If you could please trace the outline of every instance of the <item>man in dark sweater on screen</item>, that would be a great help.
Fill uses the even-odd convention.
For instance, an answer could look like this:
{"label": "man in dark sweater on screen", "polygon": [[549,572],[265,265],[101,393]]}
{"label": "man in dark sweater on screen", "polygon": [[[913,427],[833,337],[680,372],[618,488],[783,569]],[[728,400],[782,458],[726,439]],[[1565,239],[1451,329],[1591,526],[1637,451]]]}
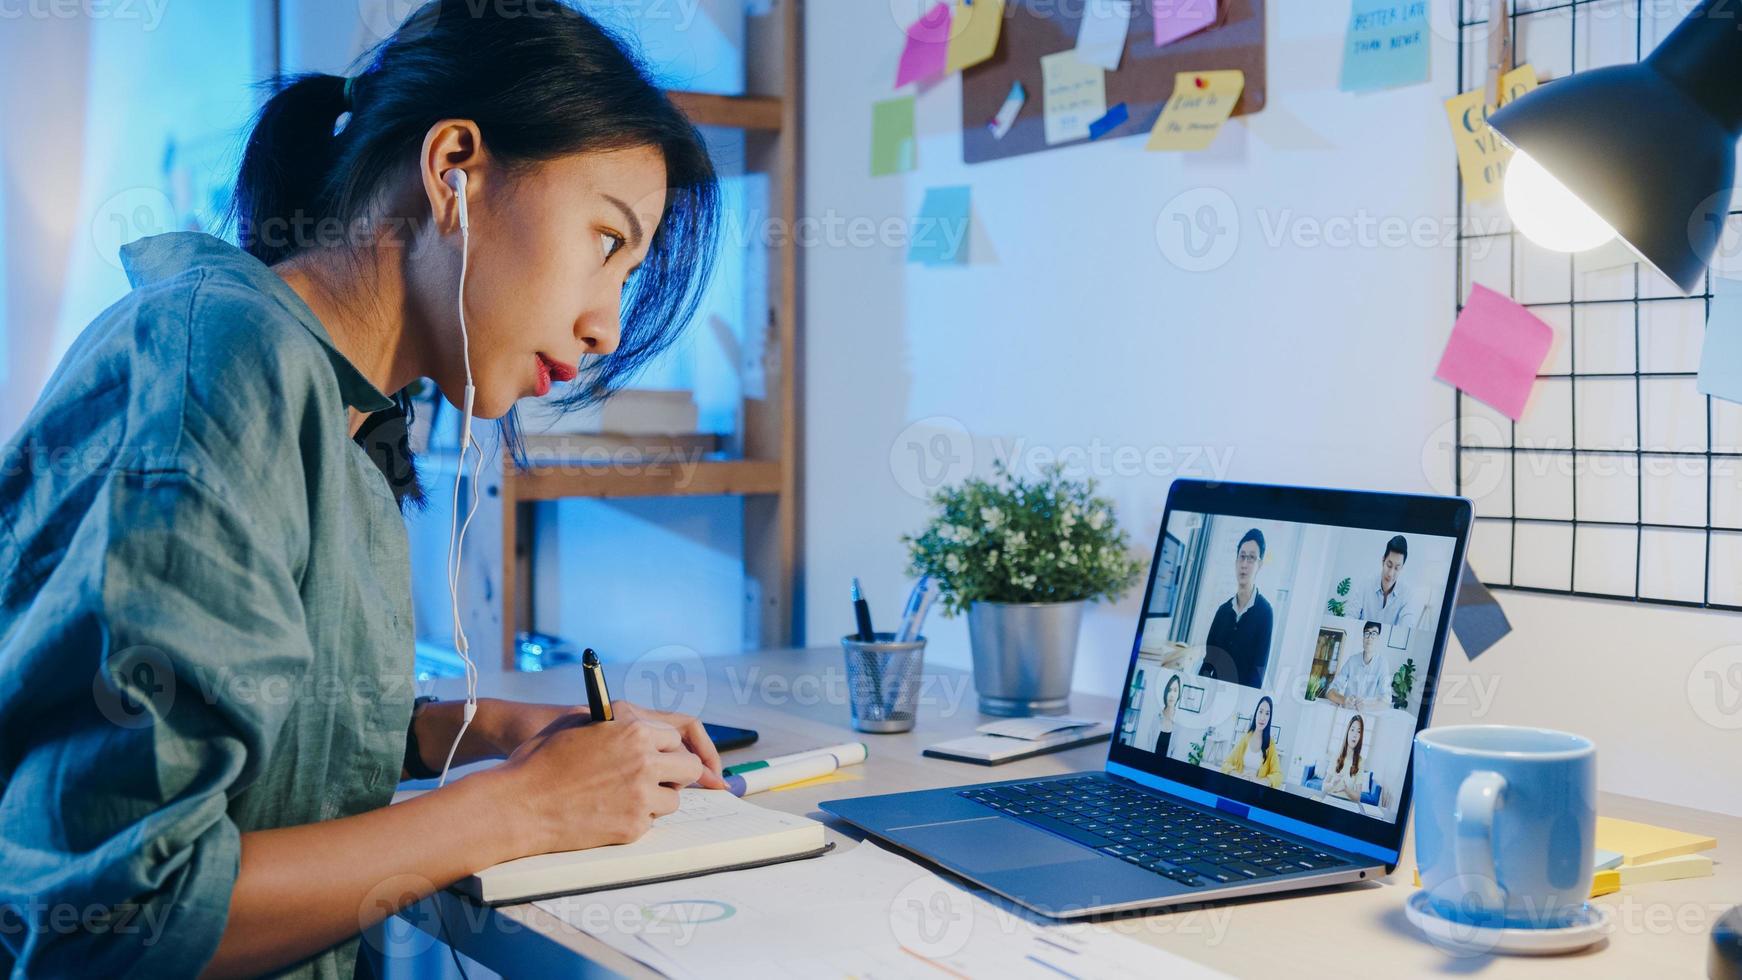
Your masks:
{"label": "man in dark sweater on screen", "polygon": [[1264,559],[1265,541],[1262,531],[1254,527],[1242,537],[1236,549],[1236,594],[1216,609],[1206,640],[1206,652],[1199,675],[1254,688],[1261,687],[1267,666],[1274,620],[1272,606],[1257,590],[1256,577]]}

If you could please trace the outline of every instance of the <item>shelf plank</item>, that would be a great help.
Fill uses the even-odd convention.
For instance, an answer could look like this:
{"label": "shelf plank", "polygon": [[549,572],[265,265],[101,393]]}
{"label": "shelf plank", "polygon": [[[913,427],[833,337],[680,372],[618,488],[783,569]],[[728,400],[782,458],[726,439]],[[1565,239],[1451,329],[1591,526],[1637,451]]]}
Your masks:
{"label": "shelf plank", "polygon": [[781,131],[784,121],[784,106],[782,98],[775,96],[730,96],[682,91],[667,91],[668,98],[696,125],[771,131]]}
{"label": "shelf plank", "polygon": [[782,487],[782,467],[776,460],[709,460],[696,462],[661,462],[628,467],[613,465],[539,466],[512,472],[513,498],[519,501],[541,501],[580,498],[667,497],[696,496],[747,496],[779,493]]}

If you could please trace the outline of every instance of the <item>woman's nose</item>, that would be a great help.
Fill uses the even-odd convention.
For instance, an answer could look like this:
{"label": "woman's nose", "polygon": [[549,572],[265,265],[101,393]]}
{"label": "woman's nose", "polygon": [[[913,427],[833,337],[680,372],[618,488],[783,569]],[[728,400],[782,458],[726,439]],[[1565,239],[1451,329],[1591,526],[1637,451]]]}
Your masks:
{"label": "woman's nose", "polygon": [[606,307],[587,311],[576,323],[576,336],[581,342],[586,354],[603,356],[612,353],[618,348],[621,337],[621,315],[620,302],[612,302]]}

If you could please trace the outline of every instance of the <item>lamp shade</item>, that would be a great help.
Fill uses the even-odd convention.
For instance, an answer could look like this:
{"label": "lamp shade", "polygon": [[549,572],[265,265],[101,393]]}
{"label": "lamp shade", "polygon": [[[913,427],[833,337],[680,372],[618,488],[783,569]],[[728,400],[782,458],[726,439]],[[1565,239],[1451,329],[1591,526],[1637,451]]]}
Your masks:
{"label": "lamp shade", "polygon": [[1742,33],[1734,16],[1717,16],[1713,9],[1728,7],[1724,0],[1709,0],[1696,8],[1644,62],[1583,72],[1546,84],[1496,112],[1488,122],[1517,151],[1527,154],[1604,221],[1642,257],[1688,294],[1697,290],[1721,238],[1735,176],[1736,143],[1742,131]]}

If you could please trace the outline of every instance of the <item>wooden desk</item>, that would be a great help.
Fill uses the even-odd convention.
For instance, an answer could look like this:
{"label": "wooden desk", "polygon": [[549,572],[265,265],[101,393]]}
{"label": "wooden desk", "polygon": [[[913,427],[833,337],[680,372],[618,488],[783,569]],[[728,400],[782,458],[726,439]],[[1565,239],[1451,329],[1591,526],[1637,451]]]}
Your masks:
{"label": "wooden desk", "polygon": [[[1125,917],[1112,923],[1119,931],[1239,977],[1343,978],[1374,970],[1390,976],[1562,977],[1571,969],[1597,977],[1703,977],[1709,930],[1717,915],[1742,900],[1742,861],[1730,860],[1742,838],[1742,819],[1606,793],[1601,804],[1606,815],[1660,823],[1717,837],[1715,877],[1631,886],[1598,901],[1616,910],[1612,938],[1582,953],[1564,957],[1453,957],[1424,942],[1403,915],[1414,859],[1407,845],[1397,874],[1385,880],[1280,897],[1220,903],[1201,909]],[[613,692],[623,697],[627,672],[674,686],[668,707],[681,695],[708,721],[758,729],[758,744],[726,754],[727,764],[844,741],[864,740],[871,750],[856,779],[757,795],[758,805],[822,819],[838,849],[855,847],[861,834],[817,810],[819,800],[1101,768],[1105,742],[991,768],[921,757],[923,746],[967,733],[988,719],[978,714],[969,674],[949,668],[928,668],[917,728],[900,735],[860,735],[850,729],[842,654],[837,648],[682,660],[649,673],[645,662],[607,668]],[[655,975],[611,948],[528,904],[485,911],[444,893],[401,913],[425,931],[436,932],[436,914],[446,915],[448,937],[458,949],[498,972],[516,976],[622,974],[639,977]],[[480,694],[526,700],[582,700],[579,671],[561,669],[540,673],[486,676]],[[1078,694],[1071,703],[1073,714],[1112,718],[1118,704],[1110,698]],[[457,681],[437,690],[444,698],[462,694]]]}

